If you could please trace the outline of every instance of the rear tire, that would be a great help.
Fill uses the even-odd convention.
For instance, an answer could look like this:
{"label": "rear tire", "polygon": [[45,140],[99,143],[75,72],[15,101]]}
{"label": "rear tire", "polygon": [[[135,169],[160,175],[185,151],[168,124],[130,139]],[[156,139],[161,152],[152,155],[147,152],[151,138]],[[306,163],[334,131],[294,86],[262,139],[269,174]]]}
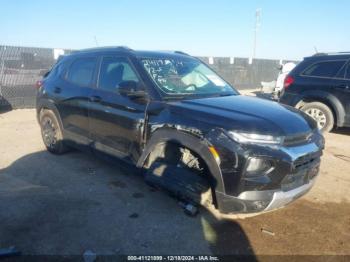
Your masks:
{"label": "rear tire", "polygon": [[320,102],[310,102],[312,103],[307,103],[303,106],[302,106],[301,110],[313,118],[317,123],[318,128],[323,132],[329,132],[333,129],[334,125],[334,117],[331,109],[326,105]]}
{"label": "rear tire", "polygon": [[41,111],[40,116],[40,121],[41,133],[43,141],[48,151],[54,154],[62,154],[68,151],[70,149],[64,144],[62,131],[61,129],[57,118],[55,114],[50,110],[45,109]]}

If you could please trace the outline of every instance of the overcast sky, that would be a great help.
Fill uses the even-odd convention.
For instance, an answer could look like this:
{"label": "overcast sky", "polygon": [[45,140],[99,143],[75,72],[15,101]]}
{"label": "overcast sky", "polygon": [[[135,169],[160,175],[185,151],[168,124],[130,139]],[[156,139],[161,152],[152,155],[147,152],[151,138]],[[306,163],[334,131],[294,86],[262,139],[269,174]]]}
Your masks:
{"label": "overcast sky", "polygon": [[314,46],[320,51],[350,51],[350,21],[349,16],[350,0],[335,0],[331,1],[311,0],[276,1],[270,0],[235,1],[231,0],[178,0],[174,1],[158,0],[116,0],[112,1],[64,0],[57,1],[41,0],[0,0],[1,13],[0,18],[0,44],[41,47],[72,48],[76,49],[96,46],[95,36],[99,45],[125,45],[134,49],[167,50],[181,50],[194,55],[213,56],[234,56],[247,57],[252,55],[255,18],[255,9],[262,8],[261,25],[258,32],[257,45],[257,58],[298,59],[315,53]]}

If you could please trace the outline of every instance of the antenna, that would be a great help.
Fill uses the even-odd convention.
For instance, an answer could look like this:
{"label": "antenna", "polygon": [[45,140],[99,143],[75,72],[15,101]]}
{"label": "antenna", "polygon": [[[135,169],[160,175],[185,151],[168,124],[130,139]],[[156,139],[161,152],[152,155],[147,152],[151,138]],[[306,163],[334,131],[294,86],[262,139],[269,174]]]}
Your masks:
{"label": "antenna", "polygon": [[317,54],[318,52],[318,50],[316,46],[314,46],[315,53]]}
{"label": "antenna", "polygon": [[253,53],[252,58],[255,58],[256,54],[257,38],[257,34],[259,29],[261,25],[261,16],[262,10],[261,8],[257,8],[255,12],[255,21],[254,32],[254,36]]}
{"label": "antenna", "polygon": [[99,46],[96,35],[94,35],[94,39],[96,47],[98,47]]}

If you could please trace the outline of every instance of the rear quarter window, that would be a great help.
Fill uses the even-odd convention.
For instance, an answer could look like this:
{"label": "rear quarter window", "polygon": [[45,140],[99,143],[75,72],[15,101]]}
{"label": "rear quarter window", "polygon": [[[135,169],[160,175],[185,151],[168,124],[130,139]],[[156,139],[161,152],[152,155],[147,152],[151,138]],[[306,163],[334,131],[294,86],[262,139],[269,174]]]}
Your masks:
{"label": "rear quarter window", "polygon": [[64,76],[66,67],[65,67],[64,63],[57,63],[59,64],[55,64],[51,70],[46,72],[43,77],[46,78],[56,77],[60,77]]}
{"label": "rear quarter window", "polygon": [[339,70],[342,68],[346,61],[344,60],[338,60],[336,61],[326,61],[315,63],[306,68],[303,72],[302,75],[306,76],[323,77],[331,77],[329,78],[335,77]]}

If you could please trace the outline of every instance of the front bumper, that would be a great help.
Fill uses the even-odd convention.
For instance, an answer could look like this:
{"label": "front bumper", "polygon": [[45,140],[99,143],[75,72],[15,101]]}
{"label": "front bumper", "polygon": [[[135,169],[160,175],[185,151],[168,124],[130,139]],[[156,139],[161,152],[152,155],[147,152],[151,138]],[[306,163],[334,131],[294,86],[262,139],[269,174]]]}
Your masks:
{"label": "front bumper", "polygon": [[217,193],[216,195],[220,204],[220,212],[225,213],[253,213],[264,212],[273,210],[281,208],[287,205],[306,194],[312,187],[314,185],[316,178],[314,178],[308,183],[294,189],[287,191],[278,190],[254,191],[247,191],[242,193],[237,197],[229,196],[221,193]]}
{"label": "front bumper", "polygon": [[269,205],[262,211],[268,211],[283,207],[288,204],[292,202],[305,194],[311,189],[315,181],[315,178],[312,180],[307,184],[305,184],[299,187],[286,192],[281,191],[273,193],[273,197]]}
{"label": "front bumper", "polygon": [[[236,164],[237,169],[221,168],[225,192],[220,192],[216,191],[216,198],[219,209],[221,213],[255,213],[268,211],[282,207],[292,202],[307,193],[312,187],[319,173],[320,159],[324,145],[324,139],[319,133],[315,133],[308,143],[284,146],[277,148],[273,148],[261,147],[254,145],[247,147],[240,152],[237,162],[244,163],[240,165]],[[275,168],[269,173],[255,177],[246,177],[244,169],[245,161],[253,156],[267,158],[273,162]],[[221,163],[221,167],[229,167],[229,162]],[[233,148],[233,144],[226,146]],[[229,155],[229,152],[225,155]]]}

